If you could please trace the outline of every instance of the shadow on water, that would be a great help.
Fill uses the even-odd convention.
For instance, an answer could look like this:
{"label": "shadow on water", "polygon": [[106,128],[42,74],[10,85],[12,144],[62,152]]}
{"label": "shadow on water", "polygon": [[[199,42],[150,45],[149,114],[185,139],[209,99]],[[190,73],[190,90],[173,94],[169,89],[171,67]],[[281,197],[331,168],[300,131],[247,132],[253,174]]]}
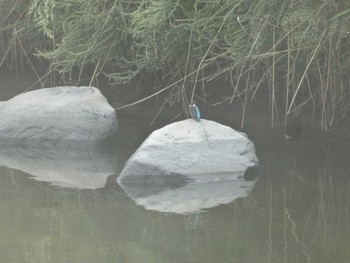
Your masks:
{"label": "shadow on water", "polygon": [[[16,150],[1,147],[0,188],[0,262],[82,262],[86,263],[107,262],[238,262],[260,263],[294,262],[341,263],[350,262],[350,157],[350,144],[348,140],[306,129],[300,139],[286,141],[283,134],[267,129],[259,129],[246,131],[256,146],[259,163],[259,178],[254,177],[255,172],[247,171],[242,179],[246,182],[248,195],[234,196],[236,192],[234,182],[224,182],[199,186],[192,183],[151,185],[141,189],[131,187],[127,191],[133,200],[125,194],[115,181],[125,162],[149,133],[146,122],[130,119],[120,121],[120,133],[118,138],[107,144],[106,151],[83,151],[79,153],[51,150]],[[173,213],[178,208],[192,208],[182,213]],[[70,178],[75,180],[62,182],[62,178]]]}

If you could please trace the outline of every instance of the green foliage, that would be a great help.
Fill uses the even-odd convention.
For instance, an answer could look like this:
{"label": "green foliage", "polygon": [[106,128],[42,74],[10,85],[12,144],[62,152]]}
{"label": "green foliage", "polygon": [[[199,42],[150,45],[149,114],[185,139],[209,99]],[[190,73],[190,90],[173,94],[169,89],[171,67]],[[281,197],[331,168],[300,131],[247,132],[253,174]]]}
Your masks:
{"label": "green foliage", "polygon": [[249,50],[249,44],[242,42],[246,37],[246,33],[237,21],[237,17],[245,11],[246,5],[246,1],[237,0],[235,1],[169,1],[155,0],[139,6],[138,9],[131,13],[131,21],[130,32],[132,36],[133,44],[132,42],[134,59],[129,63],[140,71],[145,70],[153,72],[160,70],[165,74],[170,72],[172,77],[172,81],[175,81],[194,72],[199,68],[204,68],[208,65],[217,63],[225,72],[225,68]]}
{"label": "green foliage", "polygon": [[18,1],[0,0],[0,67],[5,65],[10,69],[17,68],[19,62],[23,62],[22,58],[31,54],[35,48],[41,48],[45,43],[42,34],[34,29],[34,22],[30,19],[28,15],[29,1]]}
{"label": "green foliage", "polygon": [[[69,71],[76,66],[81,67],[88,64],[96,65],[96,73],[103,73],[117,83],[127,82],[142,72],[157,73],[172,83],[177,82],[179,88],[191,90],[199,85],[198,79],[202,78],[201,87],[207,81],[223,77],[230,80],[233,91],[231,99],[245,95],[254,96],[261,86],[269,87],[269,91],[274,97],[283,96],[286,104],[286,114],[296,105],[310,100],[322,106],[322,113],[333,114],[346,111],[350,103],[350,93],[345,87],[349,77],[347,72],[349,67],[350,21],[349,0],[341,1],[337,4],[333,1],[313,0],[302,1],[296,0],[212,0],[143,0],[139,1],[127,0],[32,0],[26,7],[26,16],[46,38],[46,48],[39,48],[38,55],[51,60],[54,67],[61,72]],[[303,94],[304,101],[295,101],[299,94]],[[9,10],[11,5],[8,0],[3,0]]]}
{"label": "green foliage", "polygon": [[124,12],[120,1],[115,1],[73,0],[65,2],[54,0],[47,1],[33,0],[30,9],[30,11],[33,15],[38,27],[52,40],[54,49],[50,50],[45,50],[38,53],[41,56],[57,62],[56,67],[59,71],[63,72],[71,70],[75,66],[84,66],[84,64],[95,63],[102,61],[118,59],[122,57],[127,47],[128,38],[126,16]]}
{"label": "green foliage", "polygon": [[57,4],[54,0],[50,1],[32,1],[31,5],[29,9],[29,13],[33,13],[34,17],[34,21],[38,26],[40,28],[44,31],[45,35],[49,37],[49,38],[53,38],[53,21],[55,17],[54,15],[54,11]]}

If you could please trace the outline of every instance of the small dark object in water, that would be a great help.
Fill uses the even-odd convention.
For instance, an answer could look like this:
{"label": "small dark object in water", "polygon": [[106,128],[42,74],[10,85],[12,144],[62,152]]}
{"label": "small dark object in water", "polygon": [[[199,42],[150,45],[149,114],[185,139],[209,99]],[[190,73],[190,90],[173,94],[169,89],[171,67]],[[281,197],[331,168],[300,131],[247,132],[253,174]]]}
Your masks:
{"label": "small dark object in water", "polygon": [[257,176],[258,178],[259,172],[259,168],[256,164],[256,166],[248,167],[245,172],[243,177],[244,179],[244,180],[248,181],[252,181],[256,180]]}
{"label": "small dark object in water", "polygon": [[302,125],[300,117],[295,117],[288,120],[287,119],[286,129],[286,133],[285,135],[286,139],[297,138],[301,136],[302,129]]}
{"label": "small dark object in water", "polygon": [[190,116],[198,122],[200,121],[200,112],[198,107],[195,103],[191,103],[189,106],[189,110]]}

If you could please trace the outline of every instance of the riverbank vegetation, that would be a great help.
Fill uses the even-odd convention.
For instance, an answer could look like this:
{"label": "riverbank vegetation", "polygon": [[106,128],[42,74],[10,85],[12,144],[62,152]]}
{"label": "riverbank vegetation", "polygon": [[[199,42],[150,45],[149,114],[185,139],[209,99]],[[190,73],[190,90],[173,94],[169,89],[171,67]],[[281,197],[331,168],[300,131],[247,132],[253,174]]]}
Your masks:
{"label": "riverbank vegetation", "polygon": [[[230,103],[237,99],[241,99],[243,107],[260,93],[269,94],[272,120],[277,109],[282,107],[286,116],[308,106],[320,113],[321,126],[325,128],[333,123],[334,117],[345,116],[350,106],[350,1],[294,0],[257,0],[253,1],[233,0],[77,0],[64,1],[54,0],[11,1],[0,0],[2,19],[0,33],[1,43],[0,50],[1,66],[13,67],[20,60],[33,61],[33,56],[50,62],[50,70],[65,74],[74,70],[82,73],[84,68],[93,66],[92,79],[103,76],[116,85],[151,76],[157,80],[151,96],[155,96],[164,91],[168,95],[167,103],[181,102],[185,106],[194,98],[204,104]],[[216,88],[221,95],[209,103],[206,99],[206,87],[219,80],[226,86]]]}

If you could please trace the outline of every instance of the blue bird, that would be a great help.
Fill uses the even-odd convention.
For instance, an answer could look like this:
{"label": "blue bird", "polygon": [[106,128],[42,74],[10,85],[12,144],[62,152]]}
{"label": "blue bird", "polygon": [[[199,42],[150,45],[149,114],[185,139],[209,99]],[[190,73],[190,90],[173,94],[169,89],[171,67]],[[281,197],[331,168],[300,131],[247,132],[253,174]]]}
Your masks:
{"label": "blue bird", "polygon": [[198,122],[200,121],[200,113],[199,109],[197,105],[194,104],[196,103],[193,103],[189,105],[189,110],[190,116]]}

